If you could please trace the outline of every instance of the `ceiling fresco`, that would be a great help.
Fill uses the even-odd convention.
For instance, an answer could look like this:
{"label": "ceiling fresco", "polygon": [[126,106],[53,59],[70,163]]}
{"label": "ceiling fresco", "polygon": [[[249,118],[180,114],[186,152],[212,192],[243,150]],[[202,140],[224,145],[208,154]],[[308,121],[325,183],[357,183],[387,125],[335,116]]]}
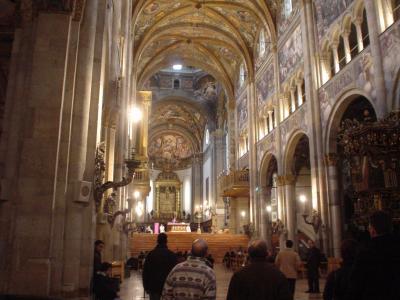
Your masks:
{"label": "ceiling fresco", "polygon": [[263,28],[271,38],[272,42],[276,41],[275,34],[275,16],[277,8],[276,0],[272,1],[256,0],[161,0],[138,0],[134,9],[135,28],[134,67],[136,71],[139,87],[143,86],[152,75],[161,69],[177,61],[194,66],[207,72],[222,84],[228,96],[233,98],[239,65],[244,62],[251,79],[254,75],[253,50],[257,43],[259,29]]}
{"label": "ceiling fresco", "polygon": [[203,134],[206,123],[206,116],[198,109],[192,105],[182,103],[181,101],[167,101],[170,103],[165,103],[163,102],[153,108],[150,120],[150,132],[164,131],[179,130],[186,133],[188,135],[193,139],[197,151],[199,151],[202,144]]}

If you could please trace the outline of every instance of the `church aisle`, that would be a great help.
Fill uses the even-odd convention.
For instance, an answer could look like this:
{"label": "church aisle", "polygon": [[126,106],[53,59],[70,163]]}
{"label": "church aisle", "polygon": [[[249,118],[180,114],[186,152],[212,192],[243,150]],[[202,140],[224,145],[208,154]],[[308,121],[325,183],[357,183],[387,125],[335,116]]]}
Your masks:
{"label": "church aisle", "polygon": [[[131,277],[125,280],[121,287],[120,298],[123,300],[128,300],[149,299],[147,294],[145,299],[144,296],[141,277],[141,273],[135,271],[131,273]],[[226,270],[221,264],[217,264],[215,268],[217,280],[217,300],[225,300],[227,292],[230,279],[232,275],[232,271]],[[322,300],[322,294],[316,295],[312,295],[304,293],[307,289],[307,281],[304,279],[302,279],[297,281],[295,300],[307,300],[311,299],[316,300]],[[321,287],[323,287],[326,281],[322,280],[320,281]]]}

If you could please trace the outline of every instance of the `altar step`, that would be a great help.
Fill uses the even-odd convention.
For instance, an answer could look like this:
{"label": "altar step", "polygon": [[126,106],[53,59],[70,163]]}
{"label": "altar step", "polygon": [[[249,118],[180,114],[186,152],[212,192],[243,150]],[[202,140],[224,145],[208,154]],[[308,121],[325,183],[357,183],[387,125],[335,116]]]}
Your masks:
{"label": "altar step", "polygon": [[[200,234],[194,233],[178,233],[168,232],[168,245],[169,249],[175,252],[180,251],[190,251],[192,242],[196,239],[200,238],[206,240],[208,244],[209,250],[216,262],[222,262],[223,257],[227,251],[232,251],[236,250],[240,247],[247,249],[249,239],[247,235],[233,234],[214,234],[204,233]],[[130,248],[131,256],[137,257],[141,251],[150,251],[156,246],[157,234],[143,234],[133,233],[130,238]]]}

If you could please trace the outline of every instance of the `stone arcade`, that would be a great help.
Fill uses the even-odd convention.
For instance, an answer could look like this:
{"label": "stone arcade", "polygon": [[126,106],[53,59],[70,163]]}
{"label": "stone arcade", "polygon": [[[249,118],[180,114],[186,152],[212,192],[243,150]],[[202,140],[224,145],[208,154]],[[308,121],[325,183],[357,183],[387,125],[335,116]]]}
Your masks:
{"label": "stone arcade", "polygon": [[217,258],[231,247],[245,246],[249,238],[260,237],[266,239],[271,249],[279,249],[286,239],[292,239],[300,253],[305,250],[308,238],[314,240],[328,257],[339,257],[340,240],[348,236],[362,239],[368,214],[375,209],[389,210],[397,223],[400,219],[400,125],[399,121],[400,97],[400,0],[98,0],[0,0],[0,294],[81,299],[89,299],[94,239],[105,240],[104,261],[121,261],[138,252],[137,243],[146,248],[155,238],[142,232],[157,232],[160,224],[168,231],[173,220],[192,230],[185,239],[173,238],[177,246],[200,230],[208,238]]}

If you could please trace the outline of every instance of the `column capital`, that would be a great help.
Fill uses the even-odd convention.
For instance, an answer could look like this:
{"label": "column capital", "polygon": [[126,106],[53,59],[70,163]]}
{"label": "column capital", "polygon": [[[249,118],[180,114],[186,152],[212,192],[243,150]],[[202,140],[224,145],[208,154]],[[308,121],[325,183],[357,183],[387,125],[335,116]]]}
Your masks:
{"label": "column capital", "polygon": [[338,161],[338,157],[337,153],[329,153],[325,155],[325,161],[328,167],[329,166],[336,166]]}

